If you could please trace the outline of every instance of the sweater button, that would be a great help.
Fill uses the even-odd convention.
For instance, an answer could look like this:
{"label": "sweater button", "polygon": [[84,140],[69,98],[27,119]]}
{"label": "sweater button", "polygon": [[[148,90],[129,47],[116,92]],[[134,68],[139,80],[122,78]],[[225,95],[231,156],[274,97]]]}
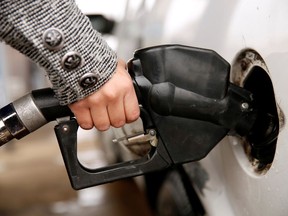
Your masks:
{"label": "sweater button", "polygon": [[85,74],[81,77],[79,81],[79,85],[83,88],[88,88],[93,86],[96,85],[99,79],[99,76],[97,74],[93,73],[87,73]]}
{"label": "sweater button", "polygon": [[43,37],[42,37],[45,48],[46,47],[50,50],[59,50],[63,47],[64,41],[64,35],[61,30],[60,30],[56,28],[49,28],[43,33]]}
{"label": "sweater button", "polygon": [[63,57],[61,61],[61,65],[64,70],[70,71],[79,67],[83,64],[83,60],[81,56],[78,52],[73,51],[69,51],[71,52],[66,53]]}

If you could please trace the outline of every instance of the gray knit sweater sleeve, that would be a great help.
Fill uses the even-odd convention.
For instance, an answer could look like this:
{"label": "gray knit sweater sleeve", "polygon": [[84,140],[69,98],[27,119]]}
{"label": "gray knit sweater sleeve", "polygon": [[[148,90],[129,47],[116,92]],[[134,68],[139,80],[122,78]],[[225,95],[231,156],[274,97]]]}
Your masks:
{"label": "gray knit sweater sleeve", "polygon": [[93,29],[87,17],[81,13],[74,0],[0,0],[0,39],[27,56],[46,70],[56,95],[62,105],[70,104],[83,98],[98,90],[104,83],[110,79],[116,68],[117,62],[117,58],[115,53],[107,44],[98,32]]}

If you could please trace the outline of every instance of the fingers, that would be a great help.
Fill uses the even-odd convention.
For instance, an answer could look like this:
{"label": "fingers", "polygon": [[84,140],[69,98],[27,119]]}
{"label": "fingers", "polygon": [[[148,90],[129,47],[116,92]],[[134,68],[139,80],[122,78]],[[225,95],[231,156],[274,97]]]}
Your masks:
{"label": "fingers", "polygon": [[77,120],[77,121],[81,128],[85,129],[86,130],[92,129],[94,125],[91,115],[90,109],[83,104],[84,103],[78,102],[77,103],[71,104],[69,106],[74,115]]}
{"label": "fingers", "polygon": [[[139,115],[139,107],[135,93],[129,93],[123,97],[119,97],[111,101],[110,99],[108,104],[102,102],[102,103],[95,103],[95,99],[93,103],[85,101],[86,103],[77,102],[73,104],[69,105],[70,108],[74,114],[80,127],[86,130],[91,129],[94,125],[99,131],[104,131],[108,130],[110,126],[116,127],[116,128],[124,126],[125,123],[129,123],[134,121],[138,119]],[[94,99],[90,99],[90,101]]]}
{"label": "fingers", "polygon": [[93,106],[92,105],[90,109],[80,105],[75,106],[75,104],[71,105],[69,105],[75,116],[80,127],[86,130],[90,129],[94,126],[100,131],[104,131],[108,130],[110,126],[116,127],[116,128],[124,126],[126,122],[125,114],[125,110],[123,105],[123,101],[121,99],[114,102],[112,103],[107,106],[105,104],[101,105]]}
{"label": "fingers", "polygon": [[123,76],[125,76],[127,80],[125,82],[126,85],[123,88],[125,92],[125,94],[123,97],[124,114],[126,118],[126,123],[130,123],[138,119],[140,114],[140,111],[137,97],[134,89],[132,80],[127,70],[126,70],[126,66],[125,62],[121,61],[118,63],[123,65],[122,66],[125,68],[125,70],[123,70]]}
{"label": "fingers", "polygon": [[138,102],[135,91],[133,90],[134,91],[129,91],[129,92],[124,98],[124,104],[126,120],[126,123],[130,123],[138,119],[140,114],[140,111]]}
{"label": "fingers", "polygon": [[111,124],[110,121],[106,105],[104,103],[103,105],[95,106],[91,107],[90,112],[91,110],[91,118],[94,125],[99,131],[105,131],[109,129]]}
{"label": "fingers", "polygon": [[118,128],[123,126],[126,122],[126,119],[124,106],[122,98],[118,98],[115,102],[109,104],[107,108],[108,113],[110,121],[111,126]]}
{"label": "fingers", "polygon": [[110,126],[117,127],[122,127],[125,123],[129,123],[138,119],[140,111],[136,95],[131,78],[126,70],[124,61],[119,61],[116,71],[112,78],[105,84],[96,92],[89,96],[73,104],[69,105],[76,118],[79,125],[84,129],[91,129],[94,125],[98,130],[103,131],[108,130]]}
{"label": "fingers", "polygon": [[101,104],[92,106],[89,107],[90,103],[84,103],[85,102],[84,100],[82,104],[81,102],[77,102],[73,104],[69,105],[69,107],[72,111],[78,123],[81,128],[87,130],[91,129],[95,126],[98,130],[103,131],[104,131],[108,130],[111,124],[107,110],[107,108],[105,104]]}

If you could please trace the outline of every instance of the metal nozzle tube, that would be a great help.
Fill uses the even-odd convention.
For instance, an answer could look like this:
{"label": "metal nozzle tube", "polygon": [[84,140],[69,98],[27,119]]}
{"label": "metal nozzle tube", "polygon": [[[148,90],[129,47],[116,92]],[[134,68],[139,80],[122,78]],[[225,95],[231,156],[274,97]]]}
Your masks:
{"label": "metal nozzle tube", "polygon": [[44,125],[50,121],[55,120],[58,118],[68,116],[74,116],[70,110],[67,106],[60,106],[59,101],[55,98],[54,93],[49,87],[45,89],[35,90],[13,102],[0,109],[0,146],[8,142],[14,138],[19,139],[36,130]]}
{"label": "metal nozzle tube", "polygon": [[16,138],[20,139],[21,138],[29,133],[27,129],[23,124],[19,118],[14,108],[12,103],[11,103],[6,106],[2,108],[1,107],[0,114],[0,145],[2,145],[10,141],[11,139]]}
{"label": "metal nozzle tube", "polygon": [[0,146],[1,146],[6,143],[10,141],[10,140],[14,138],[11,134],[9,130],[7,128],[2,119],[0,121]]}

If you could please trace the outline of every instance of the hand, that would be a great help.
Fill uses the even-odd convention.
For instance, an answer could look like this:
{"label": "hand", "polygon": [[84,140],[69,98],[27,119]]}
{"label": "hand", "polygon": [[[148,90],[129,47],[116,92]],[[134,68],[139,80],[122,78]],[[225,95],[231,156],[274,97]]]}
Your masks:
{"label": "hand", "polygon": [[74,114],[80,127],[84,129],[91,129],[94,125],[98,130],[103,131],[108,130],[110,126],[117,127],[122,127],[125,123],[129,123],[134,121],[138,119],[140,112],[136,94],[134,90],[133,85],[131,78],[126,69],[125,64],[121,59],[118,63],[115,73],[110,80],[101,87],[98,91],[87,97],[79,101],[69,105],[69,107]]}

